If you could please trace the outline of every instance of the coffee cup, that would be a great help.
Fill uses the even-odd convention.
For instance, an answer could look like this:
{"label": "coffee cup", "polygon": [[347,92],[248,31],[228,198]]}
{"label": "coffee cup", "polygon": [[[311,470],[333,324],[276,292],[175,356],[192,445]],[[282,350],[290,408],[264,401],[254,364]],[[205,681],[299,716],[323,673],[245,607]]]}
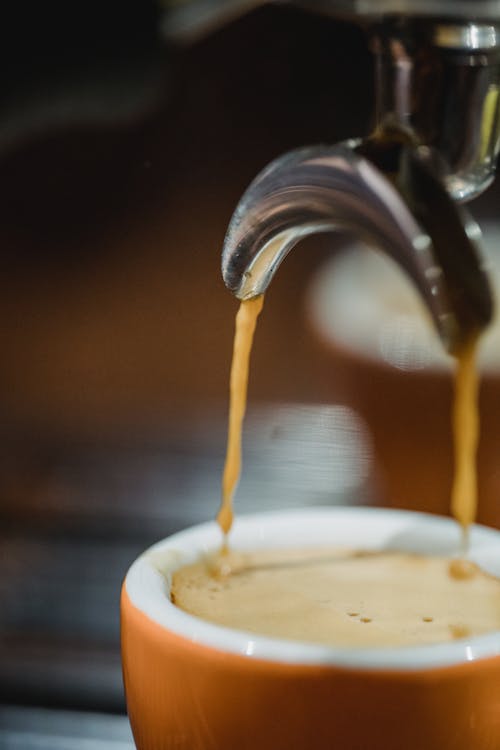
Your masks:
{"label": "coffee cup", "polygon": [[[500,635],[498,631],[439,644],[374,648],[333,647],[269,637],[216,625],[182,611],[169,599],[173,572],[221,546],[220,531],[215,523],[206,523],[173,535],[142,554],[128,572],[123,585],[121,605],[123,671],[130,720],[138,750],[177,748],[184,750],[256,750],[326,750],[331,748],[385,750],[497,750],[500,745]],[[421,554],[453,556],[460,547],[460,530],[450,518],[393,509],[336,507],[274,512],[236,518],[230,544],[237,550],[346,545],[367,550],[402,550]],[[470,535],[470,557],[485,570],[500,576],[500,531],[474,525]]]}

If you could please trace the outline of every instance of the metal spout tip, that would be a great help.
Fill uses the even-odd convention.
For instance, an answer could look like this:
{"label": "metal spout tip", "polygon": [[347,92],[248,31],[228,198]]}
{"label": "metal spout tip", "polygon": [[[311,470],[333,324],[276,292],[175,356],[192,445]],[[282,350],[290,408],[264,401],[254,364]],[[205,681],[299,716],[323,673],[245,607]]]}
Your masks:
{"label": "metal spout tip", "polygon": [[378,155],[373,144],[362,146],[372,152],[370,159],[353,150],[354,142],[328,147],[309,147],[290,152],[271,163],[253,182],[243,196],[231,220],[225,239],[222,257],[222,275],[226,285],[239,299],[248,299],[264,293],[288,252],[305,236],[320,232],[340,230],[352,233],[391,256],[411,278],[420,292],[431,314],[444,346],[449,352],[457,351],[465,340],[490,322],[493,312],[492,294],[480,258],[478,243],[480,231],[468,213],[450,198],[433,165],[434,153],[398,145],[396,174],[392,182],[374,164]]}

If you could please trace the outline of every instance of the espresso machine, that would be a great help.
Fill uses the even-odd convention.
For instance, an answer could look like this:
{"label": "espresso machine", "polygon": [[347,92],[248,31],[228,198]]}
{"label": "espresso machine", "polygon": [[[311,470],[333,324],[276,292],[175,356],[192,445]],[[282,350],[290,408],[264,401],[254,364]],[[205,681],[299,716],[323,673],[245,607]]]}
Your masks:
{"label": "espresso machine", "polygon": [[[438,3],[430,5],[423,3],[329,3],[309,4],[329,13],[348,13],[367,26],[367,34],[376,58],[376,109],[373,135],[330,147],[319,146],[298,150],[276,160],[257,178],[244,195],[234,215],[227,234],[223,255],[223,275],[227,286],[241,299],[264,292],[281,260],[302,236],[337,228],[350,230],[391,255],[414,281],[430,311],[445,347],[455,353],[470,335],[482,329],[492,318],[492,298],[477,246],[481,231],[461,204],[478,196],[492,182],[500,143],[498,98],[500,77],[499,29],[491,19],[495,4],[473,3],[461,7],[464,17],[456,18],[456,4]],[[464,13],[473,13],[473,21]]]}
{"label": "espresso machine", "polygon": [[[312,12],[351,20],[365,27],[367,41],[375,56],[375,125],[370,138],[349,140],[336,146],[304,148],[276,160],[251,184],[234,213],[225,241],[222,266],[225,285],[242,300],[265,292],[281,261],[302,236],[336,229],[349,230],[391,255],[412,278],[424,298],[446,349],[456,351],[470,334],[483,328],[492,318],[491,294],[477,246],[481,231],[464,208],[458,206],[480,195],[492,183],[500,144],[499,113],[500,57],[500,4],[493,2],[441,2],[382,0],[351,1],[316,0],[296,4]],[[189,39],[260,3],[187,2],[177,6],[166,24],[167,33]]]}
{"label": "espresso machine", "polygon": [[[308,0],[287,2],[308,11],[357,23],[365,30],[367,42],[375,55],[376,63],[375,87],[376,93],[375,129],[398,126],[412,133],[418,143],[435,148],[446,161],[449,171],[445,178],[446,190],[459,202],[470,201],[486,189],[494,178],[495,163],[500,148],[498,100],[500,79],[500,4],[492,0],[473,0],[457,3],[452,0]],[[268,3],[257,0],[231,3],[212,0],[188,1],[168,9],[163,22],[166,37],[188,40],[208,32],[238,14]]]}

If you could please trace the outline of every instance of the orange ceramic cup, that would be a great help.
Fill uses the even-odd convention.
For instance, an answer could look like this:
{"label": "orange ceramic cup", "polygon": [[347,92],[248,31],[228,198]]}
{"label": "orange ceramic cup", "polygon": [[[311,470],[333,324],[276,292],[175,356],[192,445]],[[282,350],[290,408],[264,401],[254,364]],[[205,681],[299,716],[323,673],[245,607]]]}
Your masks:
{"label": "orange ceramic cup", "polygon": [[[125,579],[122,594],[122,643],[123,669],[129,716],[138,750],[432,750],[498,750],[500,746],[500,632],[440,645],[375,649],[332,648],[264,637],[213,625],[180,611],[169,600],[170,577],[175,568],[218,546],[221,540],[216,525],[210,522],[170,537],[143,554],[132,566]],[[459,530],[450,519],[404,511],[377,509],[320,508],[264,514],[238,519],[231,540],[235,549],[320,544],[354,545],[370,549],[395,548],[422,552],[453,554],[459,542]],[[500,574],[500,532],[475,526],[471,535],[471,557],[485,568]]]}

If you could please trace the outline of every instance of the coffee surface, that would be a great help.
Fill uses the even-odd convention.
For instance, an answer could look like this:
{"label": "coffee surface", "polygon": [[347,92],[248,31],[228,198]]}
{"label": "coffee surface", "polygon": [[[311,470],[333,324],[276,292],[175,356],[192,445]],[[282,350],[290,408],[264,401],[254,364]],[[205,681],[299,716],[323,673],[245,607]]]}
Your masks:
{"label": "coffee surface", "polygon": [[500,581],[468,562],[467,575],[455,575],[449,559],[394,552],[361,552],[315,548],[313,549],[260,551],[249,553],[229,552],[182,568],[173,575],[172,600],[185,611],[217,624],[262,635],[334,646],[377,647],[441,643],[500,629]]}

